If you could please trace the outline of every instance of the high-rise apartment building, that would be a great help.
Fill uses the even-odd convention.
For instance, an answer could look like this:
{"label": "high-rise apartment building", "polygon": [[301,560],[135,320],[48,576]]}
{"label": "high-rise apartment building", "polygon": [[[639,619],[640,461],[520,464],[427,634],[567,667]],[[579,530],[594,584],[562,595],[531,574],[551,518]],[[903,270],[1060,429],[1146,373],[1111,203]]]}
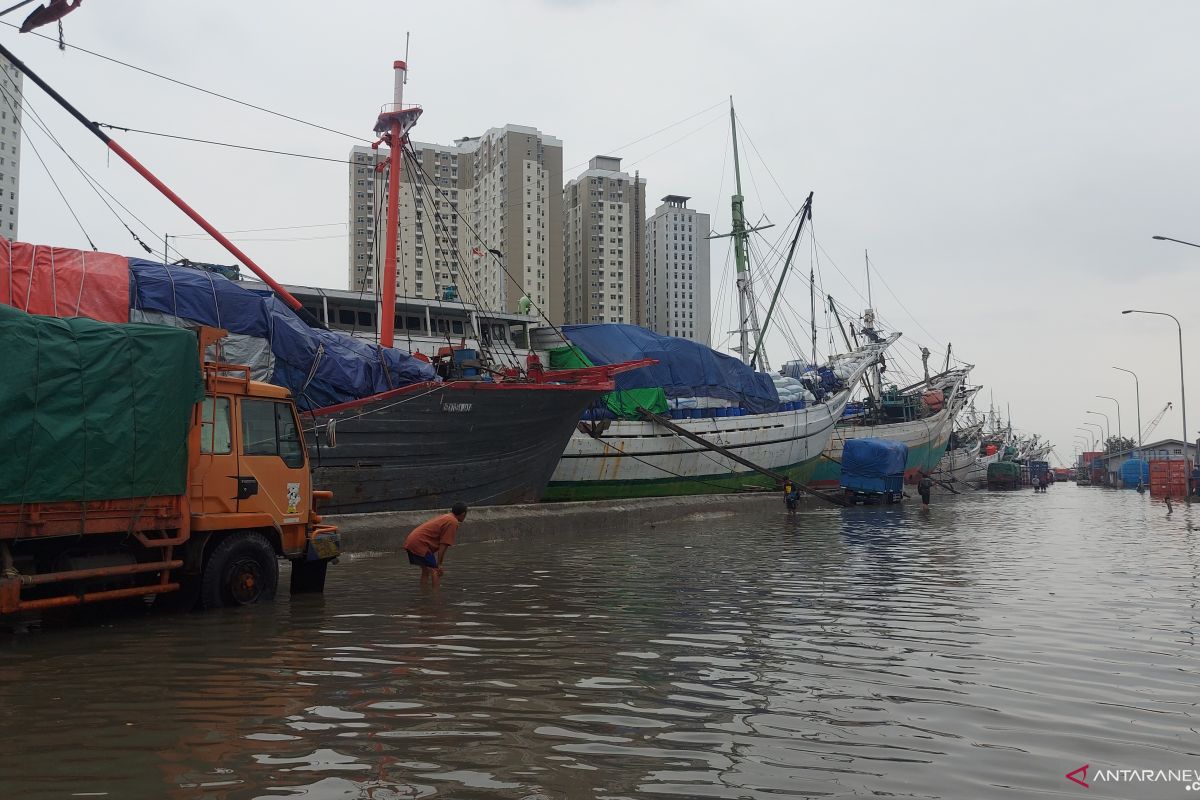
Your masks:
{"label": "high-rise apartment building", "polygon": [[710,253],[708,236],[710,229],[710,216],[687,207],[688,196],[669,195],[662,198],[663,203],[647,221],[645,247],[646,279],[645,326],[658,333],[690,339],[707,344],[711,344]]}
{"label": "high-rise apartment building", "polygon": [[16,239],[18,232],[19,176],[21,137],[21,122],[22,74],[6,60],[0,57],[0,234],[10,239]]}
{"label": "high-rise apartment building", "polygon": [[[561,231],[562,143],[533,128],[509,125],[447,145],[413,142],[418,164],[406,163],[399,192],[397,259],[397,296],[440,298],[447,286],[456,285],[459,297],[489,309],[515,312],[523,294],[556,325],[562,322],[562,239],[550,231]],[[387,151],[355,146],[351,152],[349,288],[374,292],[376,271],[381,268],[387,215],[387,171],[375,167],[387,158]]]}
{"label": "high-rise apartment building", "polygon": [[[396,290],[398,297],[441,298],[444,287],[458,284],[460,260],[463,256],[458,234],[464,229],[455,213],[464,191],[457,148],[423,143],[413,143],[419,166],[405,163],[399,195]],[[386,242],[387,196],[387,149],[356,146],[351,150],[349,289],[374,294],[377,270],[382,270],[383,249]]]}
{"label": "high-rise apartment building", "polygon": [[619,157],[597,156],[590,160],[588,169],[563,188],[564,293],[565,321],[569,324],[612,322],[643,324],[645,278],[644,273],[644,239],[645,180],[621,171]]}

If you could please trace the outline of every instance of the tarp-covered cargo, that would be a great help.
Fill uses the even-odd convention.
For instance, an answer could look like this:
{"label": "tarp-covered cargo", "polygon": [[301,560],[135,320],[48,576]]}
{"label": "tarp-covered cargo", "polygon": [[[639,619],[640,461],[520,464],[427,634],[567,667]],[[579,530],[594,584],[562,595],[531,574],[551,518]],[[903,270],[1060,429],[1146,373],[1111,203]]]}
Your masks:
{"label": "tarp-covered cargo", "polygon": [[59,247],[42,246],[0,238],[0,304],[12,306],[30,313],[61,317],[83,316],[110,322],[129,322],[128,259],[124,256]]}
{"label": "tarp-covered cargo", "polygon": [[709,396],[739,403],[752,413],[764,413],[779,410],[779,396],[770,375],[754,371],[737,359],[691,340],[661,335],[637,326],[625,324],[565,325],[564,336],[596,365],[606,365],[646,358],[659,360],[656,365],[624,373],[616,377],[617,390],[662,388],[668,397]]}
{"label": "tarp-covered cargo", "polygon": [[6,452],[0,460],[0,503],[82,501],[181,494],[186,490],[188,430],[193,406],[203,395],[196,336],[193,332],[155,325],[113,324],[82,318],[61,319],[34,315],[0,304],[0,350],[3,354],[5,377],[0,383],[0,439]]}
{"label": "tarp-covered cargo", "polygon": [[245,289],[210,271],[131,259],[129,297],[134,318],[171,324],[202,324],[227,329],[232,335],[225,344],[228,360],[251,365],[255,378],[289,388],[302,410],[327,407],[438,377],[431,365],[398,348],[387,348],[335,332],[311,328],[273,294]]}
{"label": "tarp-covered cargo", "polygon": [[1020,486],[1020,467],[1016,462],[1001,461],[989,464],[987,472],[987,484],[990,489],[1014,489]]}
{"label": "tarp-covered cargo", "polygon": [[1140,485],[1147,486],[1150,482],[1150,465],[1148,461],[1136,458],[1131,458],[1123,462],[1120,469],[1121,479],[1125,488],[1135,488]]}
{"label": "tarp-covered cargo", "polygon": [[[606,394],[603,399],[607,407],[615,417],[623,419],[641,419],[639,409],[644,409],[659,414],[666,414],[670,410],[663,388],[653,388],[620,390]],[[554,370],[577,369],[595,366],[578,347],[560,347],[550,351],[550,368]]]}
{"label": "tarp-covered cargo", "polygon": [[843,446],[840,483],[842,487],[862,492],[897,492],[902,490],[904,473],[908,456],[908,446],[901,442],[887,439],[869,438],[848,438]]}

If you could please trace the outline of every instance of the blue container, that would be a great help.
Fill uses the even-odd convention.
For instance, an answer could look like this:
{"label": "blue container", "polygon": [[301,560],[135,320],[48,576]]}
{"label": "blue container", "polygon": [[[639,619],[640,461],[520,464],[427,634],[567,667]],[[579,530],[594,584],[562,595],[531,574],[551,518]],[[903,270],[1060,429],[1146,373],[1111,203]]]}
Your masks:
{"label": "blue container", "polygon": [[722,418],[728,416],[728,408],[716,408],[715,411],[717,417]]}
{"label": "blue container", "polygon": [[702,409],[688,409],[690,418],[695,419],[702,418]]}
{"label": "blue container", "polygon": [[453,363],[460,363],[465,360],[473,360],[477,359],[478,355],[477,351],[473,349],[458,349],[453,352]]}

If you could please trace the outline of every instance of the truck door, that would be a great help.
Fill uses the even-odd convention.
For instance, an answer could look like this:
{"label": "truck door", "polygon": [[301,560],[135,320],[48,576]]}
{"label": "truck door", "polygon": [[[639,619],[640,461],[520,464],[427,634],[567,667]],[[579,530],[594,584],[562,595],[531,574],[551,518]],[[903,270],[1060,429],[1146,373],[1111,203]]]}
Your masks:
{"label": "truck door", "polygon": [[237,508],[237,493],[238,459],[237,448],[233,446],[232,413],[232,397],[219,395],[206,395],[198,411],[200,434],[199,455],[189,489],[192,513],[214,514],[235,512]]}
{"label": "truck door", "polygon": [[268,512],[279,525],[307,522],[310,502],[310,477],[303,444],[292,403],[272,399],[240,398],[242,448],[239,463],[238,512]]}

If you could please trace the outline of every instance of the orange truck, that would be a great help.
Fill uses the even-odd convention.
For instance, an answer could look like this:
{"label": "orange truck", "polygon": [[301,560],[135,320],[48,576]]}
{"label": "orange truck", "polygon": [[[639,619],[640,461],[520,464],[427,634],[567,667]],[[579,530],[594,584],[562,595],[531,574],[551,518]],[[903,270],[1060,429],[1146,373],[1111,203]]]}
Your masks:
{"label": "orange truck", "polygon": [[313,491],[305,443],[295,405],[287,389],[251,380],[249,367],[205,361],[205,353],[219,352],[225,331],[209,328],[187,329],[34,316],[0,305],[0,351],[13,367],[0,385],[0,438],[9,453],[0,462],[0,618],[57,607],[154,595],[183,608],[245,605],[271,600],[277,589],[280,558],[291,561],[291,592],[322,592],[328,565],[340,552],[336,528],[322,524],[314,505],[330,493]]}

